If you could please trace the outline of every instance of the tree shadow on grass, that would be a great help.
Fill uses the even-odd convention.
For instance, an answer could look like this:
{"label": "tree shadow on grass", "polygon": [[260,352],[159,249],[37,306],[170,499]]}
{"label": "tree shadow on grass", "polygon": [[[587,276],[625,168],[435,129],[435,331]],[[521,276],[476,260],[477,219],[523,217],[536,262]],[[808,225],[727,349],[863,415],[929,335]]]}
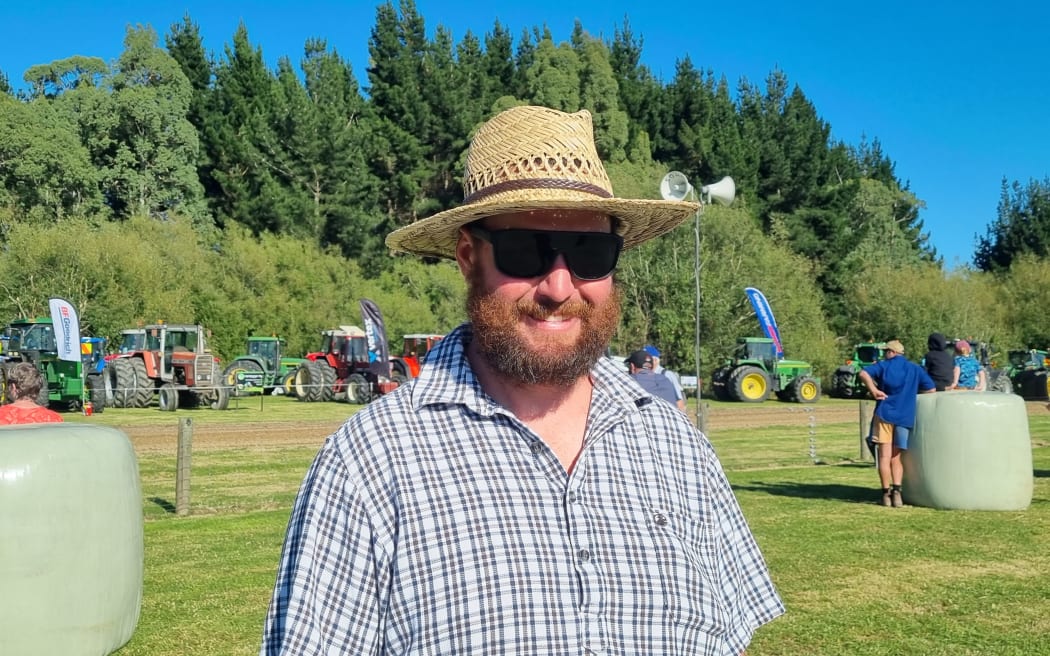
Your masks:
{"label": "tree shadow on grass", "polygon": [[1034,477],[1039,478],[1046,478],[1050,477],[1050,470],[1034,470]]}
{"label": "tree shadow on grass", "polygon": [[732,490],[766,493],[772,495],[811,499],[821,499],[841,501],[856,503],[872,503],[877,491],[874,486],[867,487],[848,485],[834,484],[794,483],[787,482],[773,483],[754,481],[749,485],[734,485]]}
{"label": "tree shadow on grass", "polygon": [[167,500],[159,497],[153,497],[149,500],[158,506],[166,512],[173,514],[176,512],[176,508],[174,504]]}

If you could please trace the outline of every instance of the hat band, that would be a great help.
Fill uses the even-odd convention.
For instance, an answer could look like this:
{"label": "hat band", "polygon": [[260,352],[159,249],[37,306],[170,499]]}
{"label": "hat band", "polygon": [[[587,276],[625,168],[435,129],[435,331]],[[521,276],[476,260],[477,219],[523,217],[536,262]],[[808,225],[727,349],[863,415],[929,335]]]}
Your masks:
{"label": "hat band", "polygon": [[539,179],[522,179],[508,180],[490,185],[471,194],[464,198],[463,204],[468,204],[480,201],[484,198],[501,192],[532,189],[546,189],[575,191],[587,193],[604,198],[611,198],[612,194],[607,190],[597,185],[571,180],[541,178]]}

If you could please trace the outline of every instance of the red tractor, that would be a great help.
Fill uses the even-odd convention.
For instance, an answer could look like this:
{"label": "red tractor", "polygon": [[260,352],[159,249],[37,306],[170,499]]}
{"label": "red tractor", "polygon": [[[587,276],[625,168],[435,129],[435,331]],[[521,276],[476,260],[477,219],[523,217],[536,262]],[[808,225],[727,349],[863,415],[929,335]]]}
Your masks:
{"label": "red tractor", "polygon": [[442,340],[444,335],[430,334],[411,334],[404,335],[403,352],[401,356],[390,358],[395,378],[399,375],[405,379],[416,378],[419,374],[421,365],[425,357],[438,341]]}
{"label": "red tractor", "polygon": [[356,404],[368,404],[376,395],[388,393],[398,386],[398,382],[387,376],[376,372],[374,363],[370,362],[366,333],[358,326],[341,326],[337,329],[323,331],[321,350],[305,355],[306,360],[296,370],[292,387],[294,394],[302,401],[308,402],[342,400]]}
{"label": "red tractor", "polygon": [[206,332],[200,325],[154,324],[141,329],[144,340],[140,348],[131,347],[108,362],[106,367],[114,394],[114,408],[144,408],[150,405],[155,393],[159,398],[159,406],[162,411],[173,411],[180,407],[194,407],[207,404],[214,409],[227,409],[230,390],[222,383],[222,370],[217,359],[207,347]]}

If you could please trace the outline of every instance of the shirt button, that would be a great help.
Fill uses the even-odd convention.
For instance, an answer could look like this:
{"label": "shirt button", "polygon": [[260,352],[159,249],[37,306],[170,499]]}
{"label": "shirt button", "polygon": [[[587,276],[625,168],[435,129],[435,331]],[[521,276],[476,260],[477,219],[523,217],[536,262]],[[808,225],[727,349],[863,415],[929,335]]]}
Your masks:
{"label": "shirt button", "polygon": [[584,562],[588,562],[591,558],[591,552],[586,549],[579,550],[577,555],[580,561]]}
{"label": "shirt button", "polygon": [[570,491],[567,495],[567,500],[569,504],[578,502],[578,494],[574,491]]}
{"label": "shirt button", "polygon": [[540,454],[544,447],[542,442],[537,441],[532,443],[531,450],[534,454]]}
{"label": "shirt button", "polygon": [[668,523],[667,517],[662,513],[656,513],[653,518],[654,523],[658,526],[666,526]]}

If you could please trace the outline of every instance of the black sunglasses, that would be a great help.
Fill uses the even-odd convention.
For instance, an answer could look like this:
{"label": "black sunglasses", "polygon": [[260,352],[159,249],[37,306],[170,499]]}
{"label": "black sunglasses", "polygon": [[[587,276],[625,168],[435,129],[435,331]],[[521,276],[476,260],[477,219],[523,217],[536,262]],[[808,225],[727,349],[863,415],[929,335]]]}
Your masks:
{"label": "black sunglasses", "polygon": [[568,270],[578,279],[591,281],[603,279],[611,274],[615,268],[623,243],[622,237],[613,233],[595,232],[549,231],[523,229],[489,230],[476,226],[469,226],[469,233],[492,244],[496,268],[505,275],[517,278],[532,278],[550,273],[559,253],[564,255]]}

